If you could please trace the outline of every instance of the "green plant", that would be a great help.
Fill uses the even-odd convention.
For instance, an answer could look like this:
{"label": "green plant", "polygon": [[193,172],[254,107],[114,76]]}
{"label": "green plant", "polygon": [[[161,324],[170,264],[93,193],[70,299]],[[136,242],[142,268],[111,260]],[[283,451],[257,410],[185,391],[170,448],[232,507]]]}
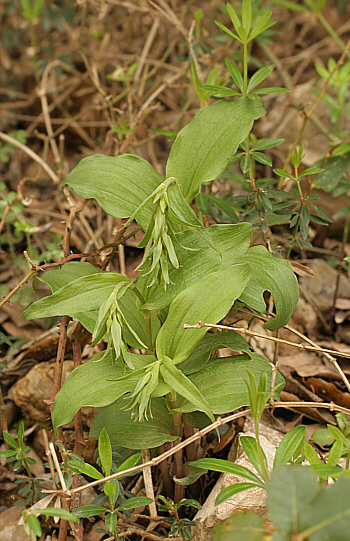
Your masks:
{"label": "green plant", "polygon": [[[255,377],[248,369],[249,383],[247,382],[250,407],[255,429],[255,438],[248,436],[240,436],[241,444],[248,458],[260,476],[260,478],[248,468],[233,463],[226,460],[206,458],[189,463],[191,467],[207,470],[211,470],[223,473],[231,473],[247,480],[244,482],[234,484],[222,490],[216,499],[215,505],[222,503],[236,494],[254,487],[265,488],[269,482],[270,476],[268,470],[267,459],[260,442],[259,429],[259,423],[266,404],[271,397],[273,393],[268,390],[267,377],[266,373],[261,374],[258,386]],[[282,464],[291,463],[297,463],[304,459],[299,458],[305,442],[305,427],[300,426],[293,429],[286,434],[280,443],[277,449],[273,465],[273,471]]]}
{"label": "green plant", "polygon": [[[297,539],[301,541],[325,541],[331,539],[335,541],[347,541],[350,524],[348,501],[350,494],[350,479],[346,478],[341,479],[331,486],[320,485],[317,481],[317,477],[310,468],[302,466],[291,466],[283,465],[272,472],[271,479],[267,486],[266,513],[267,517],[261,517],[251,511],[245,514],[241,513],[234,514],[228,519],[215,527],[211,532],[213,541],[239,541],[243,539],[251,541],[257,541],[264,538],[282,541],[293,541]],[[266,518],[270,519],[268,524]]]}
{"label": "green plant", "polygon": [[168,536],[170,537],[177,536],[181,536],[184,541],[187,539],[190,541],[192,540],[192,536],[190,528],[196,525],[194,522],[186,518],[180,518],[178,512],[179,508],[183,506],[187,507],[191,506],[197,509],[201,509],[201,505],[196,500],[190,499],[182,499],[176,504],[171,500],[167,500],[163,495],[156,496],[163,502],[163,506],[159,504],[159,511],[166,511],[175,516],[163,519],[164,523],[171,525]]}
{"label": "green plant", "polygon": [[284,7],[290,10],[294,11],[303,12],[307,12],[312,14],[317,17],[318,21],[322,24],[325,29],[334,40],[341,49],[341,50],[345,50],[345,46],[343,42],[329,23],[326,17],[322,13],[322,11],[325,7],[327,3],[327,0],[302,0],[305,5],[301,5],[298,3],[293,1],[287,0],[272,0],[273,3]]}
{"label": "green plant", "polygon": [[[104,428],[112,443],[134,450],[154,448],[182,437],[183,413],[189,426],[205,425],[220,415],[249,404],[249,394],[240,375],[248,368],[257,378],[266,371],[272,379],[268,360],[252,351],[246,341],[236,333],[207,334],[207,328],[185,329],[184,324],[197,325],[199,321],[218,322],[226,316],[237,299],[257,313],[266,313],[265,292],[271,292],[276,308],[275,316],[265,323],[268,329],[275,330],[288,322],[298,299],[297,281],[287,261],[273,257],[264,246],[250,246],[252,228],[250,223],[215,224],[205,228],[189,204],[199,192],[202,183],[211,181],[223,173],[244,141],[244,154],[262,159],[264,147],[250,149],[249,137],[254,120],[266,113],[260,94],[271,92],[254,89],[271,71],[270,67],[259,72],[248,82],[247,57],[245,53],[242,77],[232,63],[227,63],[238,83],[239,91],[231,91],[234,101],[221,100],[200,110],[189,124],[178,133],[168,158],[165,177],[156,172],[146,160],[128,154],[115,157],[98,155],[83,159],[67,177],[66,184],[78,195],[86,199],[94,198],[109,215],[125,220],[120,236],[134,219],[146,234],[138,247],[146,249],[140,266],[140,276],[136,284],[117,272],[107,272],[88,263],[71,262],[38,278],[51,286],[52,295],[36,302],[24,312],[26,318],[63,315],[77,318],[93,335],[93,345],[103,339],[108,343],[105,350],[74,370],[56,396],[52,419],[55,430],[70,420],[83,405],[98,406],[99,410],[91,429],[91,437],[98,438]],[[250,1],[243,0],[241,27],[236,15],[232,15],[243,48],[270,24],[269,13],[251,29]],[[228,347],[241,354],[218,359],[210,359],[211,352],[221,347]],[[249,181],[254,192],[260,192],[256,187],[252,159],[249,166]],[[176,477],[182,478],[182,463],[177,461]],[[130,348],[142,349],[145,354],[131,353]],[[277,372],[277,385],[284,380]],[[178,492],[174,501],[181,500]]]}
{"label": "green plant", "polygon": [[[4,163],[8,162],[10,158],[10,153],[14,152],[15,148],[11,143],[4,144],[0,141],[0,161]],[[27,138],[25,130],[16,130],[18,131],[12,134],[9,134],[12,138],[18,141],[23,144],[25,144]],[[2,188],[3,184],[3,183],[1,183],[1,190],[4,189]]]}
{"label": "green plant", "polygon": [[[113,479],[104,483],[103,488],[105,498],[99,498],[99,504],[94,503],[90,505],[86,505],[73,510],[72,513],[79,518],[97,516],[95,515],[105,514],[105,525],[107,532],[101,529],[101,532],[113,534],[115,539],[119,539],[117,527],[117,511],[127,511],[151,503],[152,499],[145,497],[137,497],[133,496],[127,499],[122,485],[118,479]],[[100,472],[77,455],[71,454],[72,458],[69,462],[69,466],[72,472],[88,475],[94,479],[103,479],[104,476],[108,477],[112,471],[113,461],[112,448],[109,437],[105,429],[102,429],[99,436],[98,447],[98,451],[103,473]],[[115,472],[122,471],[136,465],[142,455],[139,453],[130,457],[117,468]],[[100,504],[109,501],[109,509]]]}
{"label": "green plant", "polygon": [[[312,438],[313,442],[322,447],[331,446],[327,461],[328,464],[338,464],[340,457],[345,456],[346,458],[346,469],[349,470],[350,458],[350,425],[344,413],[338,412],[336,416],[338,427],[328,424],[326,429],[320,429],[314,432]],[[319,458],[312,447],[308,446],[307,450],[311,452],[315,461],[321,462]],[[313,458],[306,455],[307,451],[305,449],[305,455],[311,464]]]}
{"label": "green plant", "polygon": [[27,504],[32,504],[38,498],[43,498],[39,485],[40,479],[35,479],[30,470],[29,465],[36,465],[36,460],[27,456],[30,452],[30,448],[24,444],[24,423],[21,422],[18,429],[18,436],[17,434],[18,444],[15,440],[8,432],[4,432],[3,435],[5,441],[10,448],[0,452],[0,457],[6,458],[6,463],[13,463],[13,470],[17,471],[24,467],[28,477],[23,479],[18,479],[14,482],[18,484],[24,484],[26,485],[18,490],[18,494],[24,498],[24,501],[18,501],[18,504],[26,505]]}

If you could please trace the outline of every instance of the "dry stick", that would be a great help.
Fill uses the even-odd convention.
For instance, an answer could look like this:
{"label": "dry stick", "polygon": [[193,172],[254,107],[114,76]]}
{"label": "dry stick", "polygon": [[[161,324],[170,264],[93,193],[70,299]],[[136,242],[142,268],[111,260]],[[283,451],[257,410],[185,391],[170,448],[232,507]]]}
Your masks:
{"label": "dry stick", "polygon": [[[340,375],[348,390],[350,393],[350,383],[337,362],[332,356],[333,355],[345,358],[350,358],[350,353],[345,353],[330,349],[322,348],[305,337],[300,333],[301,337],[314,345],[303,344],[299,344],[285,340],[270,336],[263,335],[240,327],[235,327],[220,325],[208,324],[200,321],[197,325],[184,325],[184,328],[194,328],[198,329],[203,327],[216,328],[223,330],[228,330],[237,332],[244,335],[244,334],[261,338],[276,342],[283,343],[297,348],[303,350],[313,351],[325,354],[335,367]],[[295,330],[286,325],[286,328],[294,333]]]}
{"label": "dry stick", "polygon": [[[153,502],[149,504],[150,517],[153,519],[157,519],[157,510],[155,500],[153,483],[152,478],[151,467],[148,466],[143,469],[143,476],[144,480],[145,492],[147,497],[153,500]],[[150,460],[150,453],[149,449],[144,449],[140,452],[142,452],[142,462],[147,464]]]}
{"label": "dry stick", "polygon": [[49,73],[51,69],[57,67],[57,61],[53,61],[48,64],[45,69],[42,78],[41,87],[38,91],[39,98],[40,97],[45,124],[50,143],[54,156],[57,165],[61,164],[60,163],[60,155],[58,147],[53,135],[53,131],[49,112],[48,108],[47,93],[47,81]]}
{"label": "dry stick", "polygon": [[[330,81],[335,73],[344,62],[348,52],[350,49],[350,39],[349,39],[345,48],[337,63],[334,68],[325,82],[318,96],[310,110],[308,112],[304,112],[304,119],[303,123],[288,155],[283,166],[284,171],[289,163],[294,151],[302,136],[306,126],[309,119],[320,102],[328,86]],[[280,189],[284,186],[283,178],[281,178],[278,184],[278,188]]]}
{"label": "dry stick", "polygon": [[[346,376],[335,358],[330,354],[332,353],[339,356],[346,357],[339,352],[334,350],[325,350],[309,338],[299,331],[295,329],[288,325],[285,325],[284,328],[297,336],[302,339],[315,348],[314,352],[315,351],[324,354],[327,359],[333,364],[335,368],[338,372],[350,393],[350,385],[348,380]],[[240,311],[248,314],[268,322],[269,318],[263,315],[258,316],[249,310],[242,307],[235,306],[236,309]]]}
{"label": "dry stick", "polygon": [[48,164],[39,156],[29,148],[25,145],[21,143],[13,138],[2,132],[0,132],[0,138],[7,143],[11,144],[15,146],[20,149],[27,154],[43,168],[53,181],[54,183],[58,183],[59,179],[58,175],[54,172]]}
{"label": "dry stick", "polygon": [[[65,481],[58,459],[54,446],[54,444],[50,442],[49,445],[50,452],[60,481],[62,489],[58,491],[62,496],[61,500],[63,506],[66,511],[70,511],[67,501],[71,496],[70,491],[67,487]],[[60,527],[58,537],[58,541],[65,541],[67,536],[68,526],[68,521],[61,519],[60,523]],[[74,523],[69,522],[71,529],[74,536],[77,541],[82,541],[79,537]]]}
{"label": "dry stick", "polygon": [[157,17],[154,21],[148,35],[142,51],[140,57],[139,63],[135,72],[134,77],[134,82],[139,82],[143,68],[147,57],[156,35],[159,25],[159,18]]}
{"label": "dry stick", "polygon": [[[97,486],[108,481],[127,475],[136,473],[142,470],[146,467],[158,466],[160,462],[164,461],[175,453],[178,452],[220,426],[232,422],[237,419],[250,413],[251,409],[247,407],[243,410],[237,413],[231,414],[224,418],[218,417],[215,422],[194,434],[189,438],[160,455],[150,460],[150,461],[92,482],[76,489],[72,489],[69,494],[71,495],[91,487]],[[276,401],[273,406],[290,409],[294,408],[298,409],[313,408],[329,409],[331,412],[335,411],[350,415],[350,409],[338,405],[334,403],[294,402],[288,402]],[[42,493],[56,493],[63,494],[60,490],[57,491],[42,489]],[[271,405],[267,404],[264,409],[269,409]]]}
{"label": "dry stick", "polygon": [[46,430],[44,428],[42,431],[43,440],[44,440],[45,451],[49,464],[50,471],[54,488],[57,489],[57,486],[55,480],[55,472],[54,465],[51,452],[50,453],[49,442]]}
{"label": "dry stick", "polygon": [[123,153],[129,144],[130,141],[134,135],[134,130],[137,125],[142,119],[143,115],[147,113],[147,109],[152,102],[167,86],[171,84],[176,80],[183,75],[183,72],[180,72],[171,77],[164,83],[159,86],[151,95],[146,101],[140,109],[132,123],[130,127],[131,131],[125,139],[119,150],[119,154]]}

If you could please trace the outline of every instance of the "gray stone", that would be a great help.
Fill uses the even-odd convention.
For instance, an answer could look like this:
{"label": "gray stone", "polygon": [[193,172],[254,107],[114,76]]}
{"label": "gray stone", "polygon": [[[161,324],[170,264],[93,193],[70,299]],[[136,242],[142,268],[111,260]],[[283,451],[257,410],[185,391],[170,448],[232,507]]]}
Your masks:
{"label": "gray stone", "polygon": [[12,507],[7,509],[0,514],[0,541],[24,541],[30,538],[25,532],[23,526],[18,524],[19,521],[22,516],[22,508],[16,507]]}

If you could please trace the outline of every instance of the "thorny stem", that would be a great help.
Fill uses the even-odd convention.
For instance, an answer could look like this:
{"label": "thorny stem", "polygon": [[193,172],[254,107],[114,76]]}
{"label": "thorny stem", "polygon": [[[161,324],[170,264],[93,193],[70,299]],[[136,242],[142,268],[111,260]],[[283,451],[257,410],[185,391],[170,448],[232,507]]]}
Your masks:
{"label": "thorny stem", "polygon": [[346,216],[345,223],[343,232],[342,241],[341,252],[339,256],[337,277],[335,290],[334,293],[332,310],[331,312],[334,318],[335,311],[335,307],[340,281],[341,272],[342,268],[342,264],[345,253],[345,248],[348,238],[349,233],[350,217],[350,211],[349,209]]}

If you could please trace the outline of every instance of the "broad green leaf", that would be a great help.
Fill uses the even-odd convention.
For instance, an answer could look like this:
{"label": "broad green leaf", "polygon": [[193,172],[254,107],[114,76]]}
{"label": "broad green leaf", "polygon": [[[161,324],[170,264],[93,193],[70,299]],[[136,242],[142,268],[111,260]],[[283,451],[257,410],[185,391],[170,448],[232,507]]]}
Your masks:
{"label": "broad green leaf", "polygon": [[264,524],[265,522],[265,517],[260,517],[252,511],[245,513],[234,513],[226,520],[216,525],[211,531],[213,541],[261,541],[267,534],[266,528]]}
{"label": "broad green leaf", "polygon": [[94,274],[103,274],[104,271],[87,262],[73,261],[65,264],[60,267],[45,272],[37,278],[42,282],[47,283],[50,287],[53,293],[75,280],[84,276],[88,276]]}
{"label": "broad green leaf", "polygon": [[273,296],[276,308],[276,317],[272,320],[265,323],[265,327],[270,330],[276,330],[284,325],[288,323],[295,309],[298,299],[299,292],[297,280],[288,261],[275,257],[267,251],[266,247],[260,246],[254,246],[249,249],[242,259],[242,262],[247,262],[251,269],[251,278],[248,285],[239,299],[252,308],[262,313],[266,312],[266,307],[263,295],[266,290],[271,292]]}
{"label": "broad green leaf", "polygon": [[[188,377],[206,398],[213,412],[220,415],[234,411],[239,408],[245,406],[249,406],[249,396],[246,384],[242,377],[248,368],[258,380],[263,372],[267,372],[268,376],[268,384],[270,384],[271,378],[271,367],[267,359],[257,353],[252,353],[250,359],[246,354],[211,360],[206,363],[201,370],[197,371]],[[186,413],[194,411],[192,406],[188,402],[181,405],[177,410]],[[285,381],[278,371],[275,384],[278,385]],[[281,388],[275,394],[276,399],[280,392]]]}
{"label": "broad green leaf", "polygon": [[153,502],[153,500],[147,497],[142,497],[144,496],[136,497],[136,496],[127,500],[117,507],[118,512],[119,511],[128,510],[143,506],[148,505]]}
{"label": "broad green leaf", "polygon": [[[249,460],[263,479],[264,474],[263,474],[261,466],[259,460],[256,441],[254,437],[248,436],[240,436],[240,442]],[[263,458],[265,466],[266,471],[268,471],[268,466],[266,456],[263,450],[261,449],[263,453]]]}
{"label": "broad green leaf", "polygon": [[[122,332],[123,340],[132,347],[139,348],[143,348],[142,342],[147,344],[147,337],[144,314],[139,308],[137,297],[133,291],[128,289],[118,301],[121,310],[126,319],[130,324],[134,332],[129,329],[128,325],[123,325]],[[103,271],[86,262],[69,262],[60,268],[46,272],[39,279],[49,285],[54,293],[75,280],[84,276],[89,276],[93,274],[105,274]],[[94,329],[97,320],[99,305],[95,311],[85,311],[70,314],[80,321],[87,330],[92,333]],[[153,335],[154,341],[161,324],[156,314],[152,311],[151,318]],[[135,333],[140,339],[142,343],[137,339]]]}
{"label": "broad green leaf", "polygon": [[190,402],[196,409],[205,413],[210,418],[212,422],[215,422],[215,417],[205,398],[198,390],[194,384],[177,368],[172,360],[165,356],[162,357],[163,362],[160,367],[160,372],[163,378],[164,382],[170,386],[172,390]]}
{"label": "broad green leaf", "polygon": [[259,69],[257,72],[255,72],[249,81],[247,90],[248,94],[250,92],[264,80],[268,77],[269,74],[273,71],[274,67],[274,65],[269,65]]}
{"label": "broad green leaf", "polygon": [[266,503],[270,518],[276,527],[285,532],[296,534],[300,532],[300,519],[309,504],[317,494],[318,490],[317,478],[310,468],[283,465],[273,471],[271,475],[271,479],[267,486],[267,498]]}
{"label": "broad green leaf", "polygon": [[98,447],[99,456],[101,461],[102,466],[105,474],[105,476],[109,476],[111,472],[112,464],[112,448],[110,442],[109,437],[106,430],[102,429],[99,436]]}
{"label": "broad green leaf", "polygon": [[178,437],[175,433],[172,416],[170,415],[164,398],[152,399],[152,406],[153,418],[142,422],[135,422],[132,417],[131,412],[124,409],[128,403],[124,396],[117,400],[112,404],[104,408],[100,408],[91,426],[90,435],[91,439],[97,439],[102,428],[105,427],[109,435],[110,439],[112,445],[120,445],[129,449],[133,449],[138,450],[158,447],[164,443],[176,440]]}
{"label": "broad green leaf", "polygon": [[[350,152],[348,152],[340,156],[331,157],[323,166],[323,172],[319,173],[314,181],[313,180],[312,187],[319,188],[327,192],[333,191],[343,176],[348,170],[350,161]],[[321,165],[318,161],[316,165]]]}
{"label": "broad green leaf", "polygon": [[85,505],[75,509],[72,512],[73,515],[78,518],[82,518],[94,516],[102,514],[108,512],[108,509],[104,507],[99,505],[92,504],[90,505]]}
{"label": "broad green leaf", "polygon": [[189,287],[211,273],[238,262],[247,251],[249,247],[252,230],[251,224],[247,223],[242,224],[212,225],[207,229],[210,239],[195,230],[182,232],[176,235],[180,245],[190,248],[190,250],[186,250],[180,246],[177,247],[177,253],[180,263],[179,269],[171,269],[169,273],[170,279],[174,284],[169,286],[165,292],[163,285],[157,285],[148,288],[148,277],[141,277],[138,282],[138,287],[146,301],[143,309],[161,309],[167,307],[176,296]]}
{"label": "broad green leaf", "polygon": [[98,310],[101,304],[105,302],[115,287],[122,282],[130,282],[125,276],[112,272],[105,272],[79,278],[66,285],[54,293],[50,296],[42,298],[30,306],[23,314],[26,319],[31,319],[39,317],[50,317],[60,315],[69,315],[74,316],[77,312]]}
{"label": "broad green leaf", "polygon": [[314,497],[303,511],[300,520],[300,533],[305,532],[304,540],[306,537],[310,541],[325,541],[329,540],[346,541],[349,539],[350,520],[350,510],[349,506],[350,492],[350,478],[341,478],[335,484],[328,486],[322,486]]}
{"label": "broad green leaf", "polygon": [[243,483],[239,483],[233,484],[225,488],[220,492],[215,501],[215,506],[219,505],[230,498],[239,493],[243,491],[247,490],[251,488],[262,488],[261,486],[254,483],[244,482]]}
{"label": "broad green leaf", "polygon": [[179,183],[173,182],[175,183],[170,184],[167,190],[167,196],[168,200],[169,208],[171,212],[182,224],[201,229],[203,227],[190,206],[185,200],[180,187]]}
{"label": "broad green leaf", "polygon": [[305,426],[298,426],[300,427],[295,427],[291,430],[284,436],[277,449],[276,454],[274,460],[273,468],[277,468],[279,466],[288,462],[296,451],[305,441]]}
{"label": "broad green leaf", "polygon": [[216,323],[226,315],[234,302],[241,294],[249,281],[250,274],[248,265],[237,264],[222,270],[212,273],[180,293],[170,305],[168,317],[157,335],[156,346],[158,357],[168,356],[176,363],[184,361],[207,332],[208,328],[194,329],[184,329],[183,324],[195,325],[200,321]]}
{"label": "broad green leaf", "polygon": [[215,471],[223,473],[227,473],[247,479],[260,487],[264,487],[264,483],[252,472],[248,469],[243,466],[233,463],[227,460],[210,458],[204,458],[190,463],[193,467],[209,470]]}
{"label": "broad green leaf", "polygon": [[[132,378],[126,380],[116,381],[120,377],[133,372],[120,363],[114,362],[111,353],[102,352],[78,367],[71,373],[56,396],[52,419],[54,427],[56,428],[71,421],[77,411],[84,406],[100,407],[109,405],[125,393],[133,391],[138,381],[138,375]],[[130,353],[134,365],[136,370],[156,360],[155,357],[146,355],[138,355]],[[104,356],[103,360],[100,359]]]}
{"label": "broad green leaf", "polygon": [[[145,160],[135,155],[124,154],[117,157],[101,155],[96,155],[85,158],[67,175],[66,182],[77,195],[86,199],[94,198],[107,213],[117,218],[129,218],[144,201],[157,187],[165,179]],[[151,201],[137,215],[136,220],[142,228],[146,230],[153,212],[153,205]]]}
{"label": "broad green leaf", "polygon": [[240,142],[244,140],[250,132],[254,121],[266,113],[261,99],[250,100],[243,97],[233,102],[220,101],[197,112],[193,120],[180,131],[172,147],[169,157],[166,171],[167,177],[174,177],[178,179],[184,196],[187,202],[191,201],[197,194],[202,182],[215,179],[224,171],[234,155]]}
{"label": "broad green leaf", "polygon": [[178,366],[187,376],[201,369],[209,360],[211,353],[221,348],[229,348],[233,351],[241,351],[246,353],[250,356],[250,350],[249,346],[242,336],[235,332],[227,331],[223,331],[219,333],[207,333],[187,359]]}

